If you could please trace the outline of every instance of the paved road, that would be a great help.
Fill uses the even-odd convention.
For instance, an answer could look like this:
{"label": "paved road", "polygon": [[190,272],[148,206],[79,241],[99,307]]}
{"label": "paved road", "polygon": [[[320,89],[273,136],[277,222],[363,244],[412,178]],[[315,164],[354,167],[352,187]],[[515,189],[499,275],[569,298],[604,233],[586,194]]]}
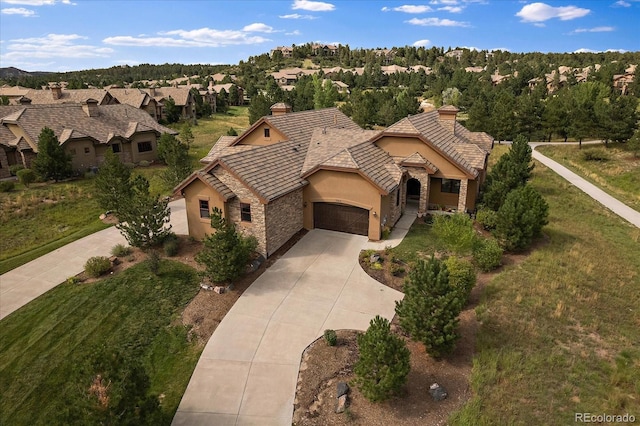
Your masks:
{"label": "paved road", "polygon": [[[640,228],[640,212],[636,211],[605,192],[557,162],[545,156],[535,149],[539,146],[549,145],[549,143],[533,142],[529,144],[533,150],[532,157],[551,169],[572,184],[613,212],[635,226]],[[550,143],[556,145],[565,145],[569,143]],[[589,144],[597,144],[601,142],[589,142]],[[588,143],[583,142],[583,145]]]}
{"label": "paved road", "polygon": [[362,248],[382,248],[399,244],[416,217],[416,212],[409,209],[397,224],[389,239],[379,243],[369,243],[366,237],[316,229],[311,231],[265,272],[247,289],[224,318],[208,342],[196,367],[173,421],[173,426],[190,425],[232,425],[291,426],[293,406],[302,351],[323,333],[325,329],[351,329],[366,330],[371,319],[378,314],[391,320],[394,314],[395,301],[401,299],[402,294],[375,281],[362,270],[358,262],[358,254]]}
{"label": "paved road", "polygon": [[[112,247],[117,244],[126,244],[126,241],[115,227],[110,227],[66,245],[60,248],[0,276],[0,320],[47,291],[84,270],[84,265],[89,258],[95,256],[109,256]],[[184,198],[170,203],[172,230],[177,234],[188,234]]]}

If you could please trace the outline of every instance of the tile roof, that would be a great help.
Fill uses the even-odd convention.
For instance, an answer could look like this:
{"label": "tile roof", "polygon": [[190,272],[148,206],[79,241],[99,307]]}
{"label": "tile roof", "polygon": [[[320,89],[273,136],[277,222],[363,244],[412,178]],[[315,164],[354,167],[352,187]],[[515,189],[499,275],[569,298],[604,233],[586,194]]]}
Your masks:
{"label": "tile roof", "polygon": [[224,199],[226,201],[236,196],[236,194],[222,182],[213,174],[205,172],[201,170],[196,172],[195,174],[217,191]]}
{"label": "tile roof", "polygon": [[[110,103],[112,97],[105,89],[65,89],[61,90],[59,99],[55,99],[52,90],[47,90],[31,89],[23,96],[30,99],[32,105],[38,105],[74,103],[81,103],[89,99],[96,99],[99,105]],[[14,99],[14,103],[19,103],[19,99]]]}
{"label": "tile roof", "polygon": [[148,94],[153,98],[157,100],[167,99],[170,97],[174,100],[175,104],[179,106],[184,106],[188,104],[190,93],[190,89],[185,87],[157,87],[152,89],[140,89]]}
{"label": "tile roof", "polygon": [[177,134],[177,132],[159,124],[146,112],[128,105],[110,105],[96,106],[98,115],[89,117],[80,104],[61,104],[57,105],[36,105],[20,106],[18,110],[10,106],[0,106],[1,123],[11,122],[19,125],[32,141],[36,141],[43,127],[50,127],[62,143],[74,137],[88,137],[99,143],[107,143],[114,137],[120,137],[128,139],[134,134],[138,132],[152,131],[158,133],[164,133]]}
{"label": "tile roof", "polygon": [[[476,169],[459,151],[455,149],[455,144],[469,142],[459,137],[440,123],[438,111],[431,111],[407,117],[394,124],[384,131],[384,134],[395,134],[393,133],[407,134],[420,136],[427,141],[431,143],[434,147],[459,166],[463,170],[475,177],[479,173]],[[453,109],[446,107],[440,108],[453,113]]]}
{"label": "tile roof", "polygon": [[404,158],[400,158],[398,162],[402,165],[418,165],[426,167],[430,169],[434,174],[439,168],[428,160],[423,157],[420,153],[416,152]]}
{"label": "tile roof", "polygon": [[293,140],[301,143],[308,144],[315,129],[318,128],[333,128],[357,130],[362,130],[359,126],[337,108],[334,107],[325,109],[295,112],[274,116],[267,116],[263,117],[264,121],[277,129],[285,135],[290,141]]}
{"label": "tile roof", "polygon": [[479,147],[487,153],[491,151],[494,141],[493,137],[484,132],[472,132],[470,131],[460,124],[456,122],[455,128],[455,132],[458,136]]}
{"label": "tile roof", "polygon": [[246,151],[254,148],[254,146],[248,145],[240,145],[230,146],[237,138],[237,136],[220,136],[218,140],[212,147],[206,156],[199,160],[204,164],[208,164],[214,161],[222,156],[238,152]]}
{"label": "tile roof", "polygon": [[136,88],[113,88],[108,90],[109,93],[122,104],[127,104],[135,107],[140,108],[147,105],[151,99],[148,93]]}
{"label": "tile roof", "polygon": [[242,179],[245,184],[265,202],[267,202],[303,186],[307,183],[299,174],[307,152],[307,144],[301,144],[296,141],[288,141],[265,146],[258,146],[248,150],[223,156],[216,162],[212,163],[211,167],[215,175],[215,168],[219,164],[230,170],[234,174]]}

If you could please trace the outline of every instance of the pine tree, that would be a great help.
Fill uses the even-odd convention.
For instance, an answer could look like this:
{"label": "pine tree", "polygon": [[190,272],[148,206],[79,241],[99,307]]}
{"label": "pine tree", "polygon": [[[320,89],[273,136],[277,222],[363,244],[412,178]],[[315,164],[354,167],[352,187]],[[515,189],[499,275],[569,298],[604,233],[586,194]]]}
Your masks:
{"label": "pine tree", "polygon": [[404,286],[405,296],[403,300],[396,302],[396,310],[401,327],[410,335],[412,340],[422,342],[429,354],[436,358],[440,357],[452,351],[459,336],[458,331],[458,316],[466,300],[462,291],[450,285],[449,273],[445,264],[433,256],[428,260],[422,260],[418,262],[415,268],[410,271]]}
{"label": "pine tree", "polygon": [[357,338],[359,353],[359,358],[354,368],[356,378],[355,382],[365,397],[374,402],[386,399],[399,390],[406,382],[410,367],[410,353],[404,341],[399,337],[391,333],[389,321],[377,315],[370,323],[368,330]]}
{"label": "pine tree", "polygon": [[52,179],[56,182],[72,175],[71,156],[66,153],[64,149],[60,144],[52,129],[44,127],[38,137],[38,154],[32,164],[34,171],[41,177],[46,180]]}
{"label": "pine tree", "polygon": [[196,261],[205,268],[204,275],[214,282],[218,283],[222,282],[233,281],[239,277],[244,271],[249,260],[251,253],[255,250],[257,243],[254,237],[244,237],[238,233],[235,227],[232,223],[228,223],[222,216],[222,212],[218,208],[214,208],[211,213],[211,226],[215,229],[214,233],[206,237],[203,242],[204,248],[195,257]]}
{"label": "pine tree", "polygon": [[509,251],[516,251],[524,249],[530,245],[532,241],[536,236],[540,235],[542,227],[548,223],[548,205],[541,195],[531,186],[528,185],[511,191],[507,196],[504,203],[498,211],[497,222],[495,234],[502,244],[505,249]]}
{"label": "pine tree", "polygon": [[482,204],[496,212],[504,202],[507,195],[511,190],[524,186],[530,177],[533,166],[531,163],[532,150],[524,136],[518,135],[514,140],[509,152],[498,159],[497,163],[493,167],[487,176],[482,198]]}
{"label": "pine tree", "polygon": [[158,157],[167,164],[167,168],[162,174],[163,179],[169,186],[173,187],[183,180],[192,171],[191,162],[188,156],[188,146],[180,141],[173,135],[167,133],[163,133],[158,142]]}
{"label": "pine tree", "polygon": [[167,225],[170,219],[170,212],[167,199],[159,199],[156,195],[149,193],[149,182],[143,176],[139,175],[130,180],[131,192],[131,197],[120,203],[117,210],[119,222],[116,226],[128,241],[131,246],[144,248],[159,244],[170,234],[171,225]]}
{"label": "pine tree", "polygon": [[100,207],[106,211],[114,211],[117,217],[120,206],[125,205],[125,201],[131,199],[131,189],[130,185],[131,171],[127,166],[123,164],[115,154],[109,150],[106,151],[105,160],[102,164],[94,181],[95,192],[94,195]]}

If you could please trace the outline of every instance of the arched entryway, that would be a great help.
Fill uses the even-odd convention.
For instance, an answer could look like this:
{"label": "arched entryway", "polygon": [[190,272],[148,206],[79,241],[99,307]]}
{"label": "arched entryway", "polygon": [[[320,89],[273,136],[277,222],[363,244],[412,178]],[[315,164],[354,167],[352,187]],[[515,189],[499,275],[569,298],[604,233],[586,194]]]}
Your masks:
{"label": "arched entryway", "polygon": [[410,178],[407,182],[407,190],[406,194],[407,198],[407,201],[416,201],[416,202],[420,200],[421,184],[419,180],[414,178]]}

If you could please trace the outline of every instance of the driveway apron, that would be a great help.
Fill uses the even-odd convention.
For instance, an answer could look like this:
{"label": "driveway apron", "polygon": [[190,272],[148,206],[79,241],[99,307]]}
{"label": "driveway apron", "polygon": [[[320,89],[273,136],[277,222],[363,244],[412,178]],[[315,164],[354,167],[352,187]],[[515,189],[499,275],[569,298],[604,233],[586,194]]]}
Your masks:
{"label": "driveway apron", "polygon": [[371,319],[377,314],[390,319],[394,316],[395,301],[402,298],[402,294],[375,281],[362,270],[358,262],[358,254],[367,243],[366,237],[316,229],[307,234],[281,258],[262,274],[243,294],[224,318],[208,342],[196,367],[173,421],[173,425],[291,425],[295,392],[302,351],[327,329],[351,329],[366,330]]}

